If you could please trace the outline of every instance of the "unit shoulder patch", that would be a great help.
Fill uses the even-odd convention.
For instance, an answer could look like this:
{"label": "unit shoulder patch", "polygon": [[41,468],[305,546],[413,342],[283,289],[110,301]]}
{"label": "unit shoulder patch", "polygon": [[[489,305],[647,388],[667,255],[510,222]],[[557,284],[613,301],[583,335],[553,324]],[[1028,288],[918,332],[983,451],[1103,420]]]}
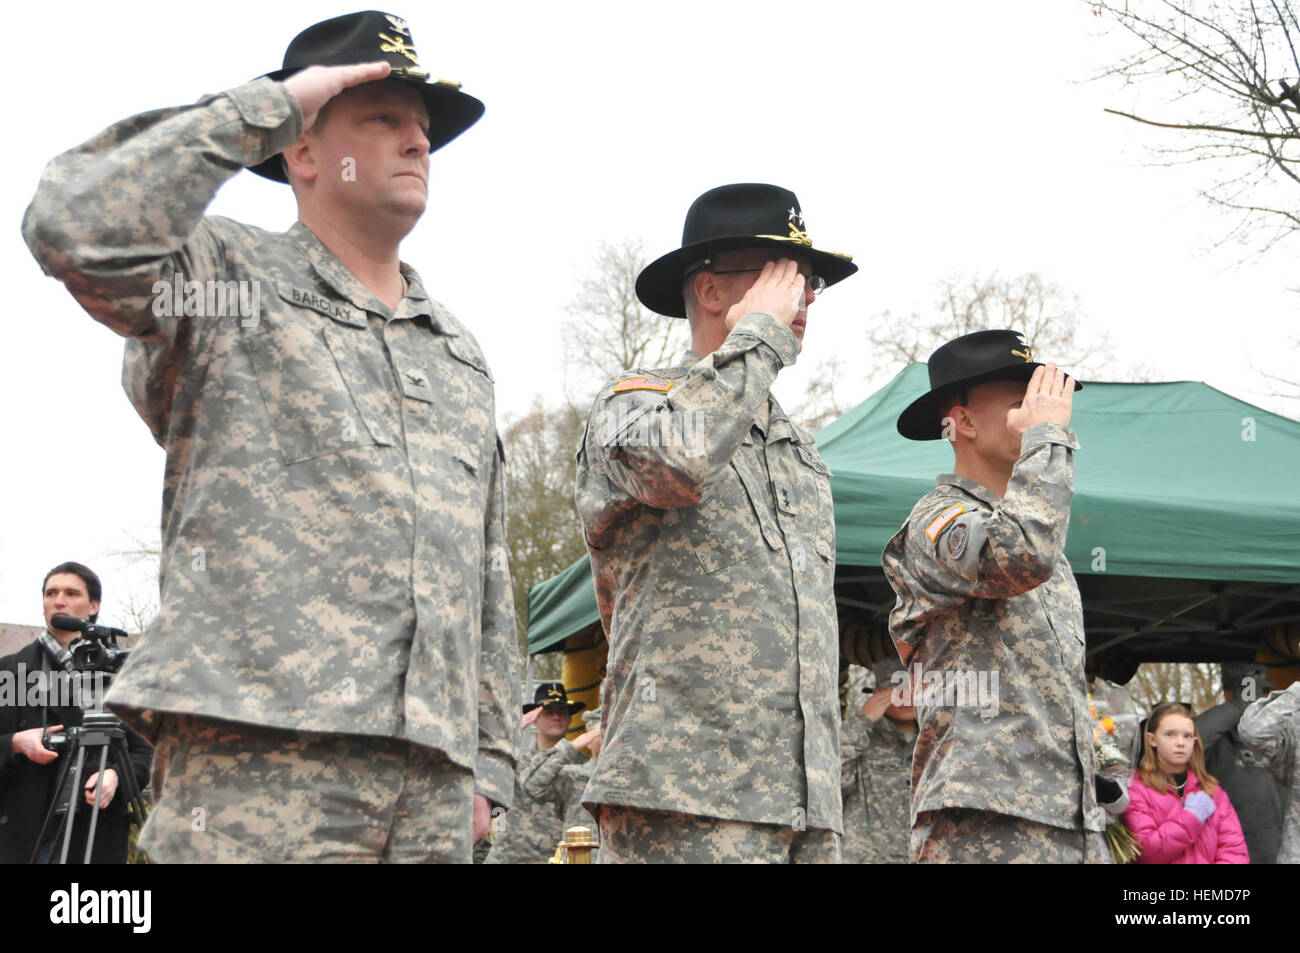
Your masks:
{"label": "unit shoulder patch", "polygon": [[969,526],[965,523],[958,523],[946,534],[945,543],[949,556],[953,559],[960,559],[966,550],[969,533]]}

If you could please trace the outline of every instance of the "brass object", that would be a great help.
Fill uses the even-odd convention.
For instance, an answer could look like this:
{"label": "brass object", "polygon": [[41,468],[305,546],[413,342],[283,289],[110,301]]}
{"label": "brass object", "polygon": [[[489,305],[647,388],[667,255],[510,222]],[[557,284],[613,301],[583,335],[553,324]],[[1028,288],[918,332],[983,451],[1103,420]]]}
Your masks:
{"label": "brass object", "polygon": [[592,864],[591,853],[597,845],[589,828],[582,826],[575,826],[566,830],[564,838],[558,843],[554,856],[549,859],[548,864]]}

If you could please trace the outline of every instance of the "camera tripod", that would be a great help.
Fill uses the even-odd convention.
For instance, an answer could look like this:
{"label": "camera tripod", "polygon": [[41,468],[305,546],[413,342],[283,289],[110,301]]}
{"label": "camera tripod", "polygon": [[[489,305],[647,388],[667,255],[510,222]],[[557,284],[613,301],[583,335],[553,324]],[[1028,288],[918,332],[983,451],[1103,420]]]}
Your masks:
{"label": "camera tripod", "polygon": [[[145,816],[144,802],[132,770],[127,748],[125,732],[118,718],[108,712],[86,712],[82,726],[67,729],[61,746],[66,748],[64,762],[55,788],[56,794],[48,810],[31,860],[36,863],[52,823],[59,825],[53,846],[59,849],[58,859],[51,853],[49,863],[67,864],[78,805],[84,796],[83,787],[84,770],[88,753],[98,752],[98,775],[101,783],[107,768],[114,768],[118,777],[118,790],[114,797],[125,797],[127,806],[137,820],[142,822]],[[100,809],[98,795],[91,810],[83,863],[91,863]],[[46,746],[57,749],[60,745],[57,741]]]}

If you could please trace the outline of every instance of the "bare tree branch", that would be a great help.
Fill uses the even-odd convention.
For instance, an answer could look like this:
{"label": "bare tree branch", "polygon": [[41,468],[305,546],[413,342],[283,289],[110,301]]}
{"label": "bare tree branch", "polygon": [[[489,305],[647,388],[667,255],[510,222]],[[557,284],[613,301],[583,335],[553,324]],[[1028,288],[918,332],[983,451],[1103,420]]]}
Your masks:
{"label": "bare tree branch", "polygon": [[1084,335],[1084,313],[1077,295],[1033,273],[1006,278],[995,272],[988,275],[954,275],[938,283],[934,315],[927,317],[913,313],[908,321],[898,321],[888,311],[875,317],[871,334],[872,377],[891,375],[908,363],[927,360],[930,353],[943,342],[973,331],[1002,328],[1022,331],[1036,353],[1059,363],[1084,376],[1121,376],[1131,380],[1140,379],[1141,369],[1117,367],[1117,357],[1107,334]]}
{"label": "bare tree branch", "polygon": [[1168,129],[1213,131],[1243,136],[1273,139],[1282,138],[1286,139],[1300,138],[1300,135],[1287,132],[1274,132],[1237,129],[1229,127],[1183,122],[1167,123],[1148,119],[1120,110],[1105,108],[1105,112],[1127,118],[1144,124]]}
{"label": "bare tree branch", "polygon": [[635,280],[646,263],[646,254],[640,242],[626,241],[618,244],[600,243],[594,257],[592,272],[580,282],[578,293],[566,308],[570,318],[563,327],[564,364],[584,384],[579,388],[584,397],[609,377],[629,369],[657,369],[677,364],[690,344],[686,322],[654,314],[643,307],[635,293]]}

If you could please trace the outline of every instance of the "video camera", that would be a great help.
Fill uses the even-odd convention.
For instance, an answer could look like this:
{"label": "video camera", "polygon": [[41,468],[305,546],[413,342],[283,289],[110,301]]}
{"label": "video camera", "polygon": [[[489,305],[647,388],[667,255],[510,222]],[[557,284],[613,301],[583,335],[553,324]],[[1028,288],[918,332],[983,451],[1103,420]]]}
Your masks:
{"label": "video camera", "polygon": [[69,615],[56,615],[51,618],[51,627],[64,631],[78,631],[82,635],[72,641],[58,660],[60,665],[69,672],[104,672],[115,674],[120,671],[130,650],[117,647],[118,639],[127,637],[127,633],[119,629],[93,624]]}

